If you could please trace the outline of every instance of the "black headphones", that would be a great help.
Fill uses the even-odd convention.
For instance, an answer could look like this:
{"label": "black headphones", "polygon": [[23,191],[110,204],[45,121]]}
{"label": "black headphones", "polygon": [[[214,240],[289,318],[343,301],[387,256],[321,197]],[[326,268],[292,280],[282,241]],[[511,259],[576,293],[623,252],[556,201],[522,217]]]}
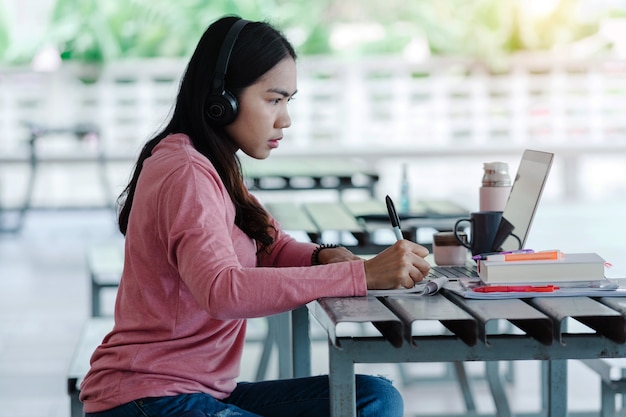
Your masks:
{"label": "black headphones", "polygon": [[222,126],[231,123],[236,117],[238,110],[238,103],[236,97],[225,88],[225,78],[228,68],[230,57],[236,41],[242,29],[249,21],[241,19],[233,24],[229,30],[220,49],[212,82],[211,83],[211,90],[206,100],[206,114],[211,124],[217,126]]}

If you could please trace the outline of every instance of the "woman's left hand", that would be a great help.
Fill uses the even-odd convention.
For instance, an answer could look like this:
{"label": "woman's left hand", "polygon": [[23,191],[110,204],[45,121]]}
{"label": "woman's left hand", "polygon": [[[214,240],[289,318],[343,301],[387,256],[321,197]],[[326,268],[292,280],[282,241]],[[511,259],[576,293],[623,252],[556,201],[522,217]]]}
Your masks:
{"label": "woman's left hand", "polygon": [[326,264],[359,260],[363,260],[354,254],[344,247],[338,247],[336,248],[325,248],[319,252],[318,257],[321,264]]}

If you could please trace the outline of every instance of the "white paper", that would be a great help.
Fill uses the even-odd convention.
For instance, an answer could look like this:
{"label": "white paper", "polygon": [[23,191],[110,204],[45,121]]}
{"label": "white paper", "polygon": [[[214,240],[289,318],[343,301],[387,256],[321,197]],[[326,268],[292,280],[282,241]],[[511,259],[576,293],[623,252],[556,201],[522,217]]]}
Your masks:
{"label": "white paper", "polygon": [[448,278],[444,277],[440,277],[421,281],[411,288],[407,288],[386,290],[368,290],[368,295],[380,296],[403,295],[411,294],[412,295],[431,295],[435,294],[448,283]]}

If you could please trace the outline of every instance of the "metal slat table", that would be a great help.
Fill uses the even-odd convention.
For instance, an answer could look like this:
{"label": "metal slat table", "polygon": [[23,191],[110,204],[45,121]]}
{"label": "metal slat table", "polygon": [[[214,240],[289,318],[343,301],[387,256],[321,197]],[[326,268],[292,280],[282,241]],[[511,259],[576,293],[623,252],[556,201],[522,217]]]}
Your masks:
{"label": "metal slat table", "polygon": [[[502,300],[467,300],[445,291],[441,294],[429,297],[403,296],[321,299],[308,304],[308,309],[328,334],[331,401],[331,415],[337,417],[355,416],[354,363],[448,362],[481,361],[494,364],[498,361],[529,360],[545,360],[547,372],[545,386],[547,401],[545,415],[552,417],[567,416],[567,360],[626,357],[625,316],[620,302],[610,298],[566,297]],[[496,368],[487,366],[487,376],[499,417],[512,415]],[[337,327],[346,322],[370,322],[381,331],[381,336],[340,335]],[[570,333],[567,328],[568,319],[583,323],[590,331]],[[437,320],[450,332],[435,333],[422,323]],[[494,325],[501,321],[514,325],[516,330],[500,330],[505,327]]]}

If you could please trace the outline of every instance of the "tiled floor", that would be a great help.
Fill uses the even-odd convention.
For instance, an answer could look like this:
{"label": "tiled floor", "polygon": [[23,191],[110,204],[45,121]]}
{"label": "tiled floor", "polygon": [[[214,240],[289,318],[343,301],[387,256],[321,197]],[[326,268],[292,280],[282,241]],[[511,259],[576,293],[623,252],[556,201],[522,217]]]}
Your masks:
{"label": "tiled floor", "polygon": [[[18,235],[0,234],[0,417],[69,416],[69,400],[66,392],[65,375],[83,320],[89,315],[89,291],[85,262],[85,249],[98,242],[120,241],[111,212],[33,212],[27,217],[24,229]],[[623,223],[626,201],[569,204],[543,204],[538,213],[528,246],[541,249],[560,248],[566,251],[597,251],[615,265],[610,272],[613,276],[626,276],[626,228]],[[421,382],[402,386],[397,366],[383,365],[358,366],[357,371],[388,375],[401,386],[407,403],[407,414],[418,412],[423,414],[464,413],[462,399],[454,382],[438,382],[422,378]],[[540,410],[538,362],[515,363],[514,382],[508,386],[513,410],[522,413]],[[599,409],[599,389],[597,377],[577,362],[572,362],[569,375],[570,395],[570,409],[578,411],[592,411]],[[494,408],[485,382],[480,379],[481,364],[470,364],[470,371],[478,376],[472,384],[479,412],[493,412]],[[314,347],[314,373],[326,372],[325,345],[317,342]],[[258,346],[250,345],[243,378],[249,378],[255,371]],[[433,374],[443,369],[438,365],[407,366],[406,370],[412,374]]]}

